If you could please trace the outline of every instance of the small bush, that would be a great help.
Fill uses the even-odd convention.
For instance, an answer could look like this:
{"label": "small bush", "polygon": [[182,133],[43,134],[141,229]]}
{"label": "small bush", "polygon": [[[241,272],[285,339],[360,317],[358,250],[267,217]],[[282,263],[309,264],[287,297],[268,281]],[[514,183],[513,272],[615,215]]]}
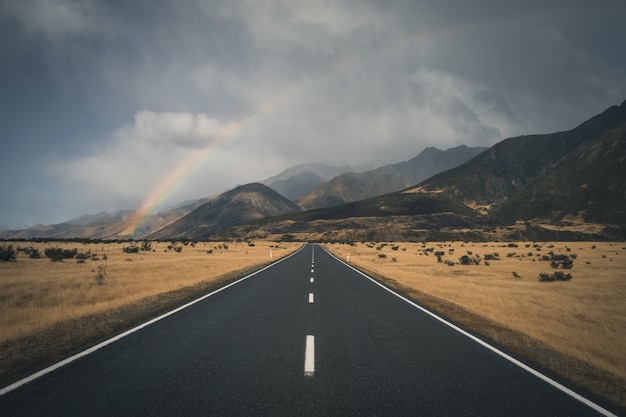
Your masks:
{"label": "small bush", "polygon": [[387,255],[383,253],[379,253],[381,254],[378,254],[378,257],[382,259],[388,258],[387,257]]}
{"label": "small bush", "polygon": [[99,265],[96,271],[94,271],[94,281],[98,286],[103,285],[107,277],[107,266],[105,265]]}
{"label": "small bush", "polygon": [[561,271],[557,271],[551,274],[547,273],[540,273],[539,276],[538,280],[542,282],[564,281],[568,281],[572,279],[572,275],[569,273],[565,273]]}
{"label": "small bush", "polygon": [[0,246],[0,262],[6,262],[15,261],[17,255],[15,250],[12,245],[8,245],[4,246]]}
{"label": "small bush", "polygon": [[47,248],[44,250],[44,254],[53,262],[59,262],[63,260],[64,258],[63,253],[63,249],[56,247],[52,247],[54,248]]}
{"label": "small bush", "polygon": [[143,241],[140,248],[141,251],[151,251],[152,249],[151,242],[147,241]]}
{"label": "small bush", "polygon": [[125,253],[130,253],[128,254],[134,253],[138,253],[140,249],[136,244],[130,244],[132,245],[122,247],[122,251]]}
{"label": "small bush", "polygon": [[479,265],[480,263],[480,258],[476,257],[472,257],[465,255],[464,255],[459,258],[459,263],[462,265]]}

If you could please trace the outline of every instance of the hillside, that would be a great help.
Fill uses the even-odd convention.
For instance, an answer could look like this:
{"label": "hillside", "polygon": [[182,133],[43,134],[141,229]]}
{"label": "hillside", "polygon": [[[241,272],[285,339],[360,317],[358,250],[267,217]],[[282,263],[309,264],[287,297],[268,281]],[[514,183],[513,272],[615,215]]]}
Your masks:
{"label": "hillside", "polygon": [[[565,160],[573,152],[586,141],[591,141],[615,129],[619,129],[626,121],[626,101],[620,106],[614,106],[569,131],[540,135],[521,136],[503,140],[470,161],[448,171],[435,175],[419,184],[419,189],[428,191],[443,190],[452,194],[469,204],[475,204],[487,206],[502,202],[537,179],[547,174]],[[591,184],[601,190],[606,186],[603,181]],[[599,167],[603,162],[600,158],[592,162]]]}
{"label": "hillside", "polygon": [[537,219],[550,223],[561,222],[576,218],[585,222],[616,224],[626,224],[626,120],[622,125],[584,142],[554,167],[547,170],[545,175],[541,176],[513,194],[498,207],[493,210],[494,215],[509,222],[518,220]]}
{"label": "hillside", "polygon": [[440,172],[454,167],[472,158],[486,149],[478,147],[472,148],[463,145],[458,147],[442,151],[433,147],[426,149],[410,160],[385,166],[362,173],[351,172],[340,175],[333,179],[318,186],[305,195],[296,201],[305,209],[312,209],[340,205],[346,203],[358,201],[404,189]]}
{"label": "hillside", "polygon": [[285,213],[299,211],[300,207],[268,187],[259,183],[253,183],[237,187],[208,201],[178,220],[147,236],[150,239],[191,239],[206,238],[215,233],[220,232],[229,228],[263,218],[280,215]]}

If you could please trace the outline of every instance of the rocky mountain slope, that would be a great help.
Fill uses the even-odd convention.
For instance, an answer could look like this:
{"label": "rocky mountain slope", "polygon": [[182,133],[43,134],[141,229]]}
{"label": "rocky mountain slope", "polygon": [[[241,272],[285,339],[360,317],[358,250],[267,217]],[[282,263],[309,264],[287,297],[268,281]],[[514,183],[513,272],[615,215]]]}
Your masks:
{"label": "rocky mountain slope", "polygon": [[569,131],[538,135],[521,136],[503,140],[472,160],[448,171],[437,174],[421,183],[420,187],[426,190],[446,189],[467,202],[473,201],[479,204],[490,204],[498,202],[527,185],[537,178],[547,174],[549,170],[553,169],[582,144],[623,125],[626,120],[626,101],[620,106],[614,106]]}
{"label": "rocky mountain slope", "polygon": [[442,151],[433,147],[427,148],[418,155],[410,160],[385,166],[362,173],[351,172],[340,175],[327,182],[321,184],[296,201],[304,208],[310,209],[334,206],[365,199],[401,190],[417,183],[439,172],[455,167],[477,155],[488,148],[475,147],[471,148],[463,145],[458,147]]}

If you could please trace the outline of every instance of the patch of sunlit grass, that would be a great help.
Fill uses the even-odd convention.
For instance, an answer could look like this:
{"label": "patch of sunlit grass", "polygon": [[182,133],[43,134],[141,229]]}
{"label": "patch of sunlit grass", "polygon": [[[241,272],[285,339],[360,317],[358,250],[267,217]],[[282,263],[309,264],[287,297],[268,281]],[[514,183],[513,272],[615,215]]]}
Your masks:
{"label": "patch of sunlit grass", "polygon": [[[427,294],[453,303],[513,330],[529,336],[564,354],[584,361],[626,380],[626,290],[626,243],[594,243],[590,242],[548,243],[518,242],[514,244],[504,243],[430,242],[416,243],[333,245],[329,248],[344,260],[350,255],[350,263],[360,266]],[[551,257],[550,253],[569,256],[574,261],[572,269],[557,269],[572,274],[571,281],[542,282],[538,280],[540,273],[554,273],[550,261],[542,260],[544,256]],[[480,260],[478,264],[462,265],[459,260],[463,256]]]}
{"label": "patch of sunlit grass", "polygon": [[[152,250],[135,253],[123,253],[124,243],[85,244],[66,242],[20,243],[15,246],[38,248],[42,255],[40,259],[32,259],[20,252],[15,262],[0,263],[0,343],[27,337],[50,328],[56,324],[116,309],[161,294],[192,286],[197,283],[216,280],[229,273],[269,262],[271,246],[273,260],[286,255],[300,247],[292,244],[277,245],[273,242],[254,242],[253,247],[246,243],[201,243],[183,245],[180,252],[168,249],[169,243],[152,243]],[[45,249],[52,247],[70,249],[77,248],[79,252],[91,254],[84,263],[77,263],[77,259],[66,259],[61,262],[51,262],[44,254]],[[96,279],[99,273],[101,280]]]}

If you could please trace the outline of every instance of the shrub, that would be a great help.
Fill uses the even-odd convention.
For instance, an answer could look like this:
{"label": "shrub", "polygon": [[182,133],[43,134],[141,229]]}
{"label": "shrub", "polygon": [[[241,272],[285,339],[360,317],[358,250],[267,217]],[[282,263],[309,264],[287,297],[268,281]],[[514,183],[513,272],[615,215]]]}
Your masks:
{"label": "shrub", "polygon": [[16,259],[16,252],[12,245],[8,245],[4,246],[0,246],[0,262],[6,262],[15,261]]}
{"label": "shrub", "polygon": [[540,273],[539,276],[539,281],[543,282],[564,281],[568,281],[572,279],[572,275],[569,273],[565,273],[561,271],[557,271],[552,274],[546,273]]}
{"label": "shrub", "polygon": [[462,265],[479,265],[480,263],[480,258],[476,257],[472,257],[465,255],[464,255],[459,258],[459,263]]}
{"label": "shrub", "polygon": [[151,251],[152,248],[151,243],[152,242],[147,241],[143,241],[141,245],[140,251]]}
{"label": "shrub", "polygon": [[136,244],[132,244],[128,246],[124,246],[122,250],[125,253],[138,253],[140,249]]}
{"label": "shrub", "polygon": [[567,255],[563,254],[555,254],[554,252],[550,252],[549,255],[545,255],[541,257],[541,260],[546,261],[550,261],[551,267],[555,269],[561,268],[566,269],[572,269],[574,261]]}
{"label": "shrub", "polygon": [[64,257],[63,254],[63,249],[57,247],[53,247],[51,248],[47,248],[44,250],[44,254],[53,262],[58,262],[62,261]]}
{"label": "shrub", "polygon": [[384,259],[388,256],[387,255],[383,253],[380,253],[379,255],[378,253],[378,257],[382,259]]}
{"label": "shrub", "polygon": [[103,285],[105,280],[107,277],[107,269],[106,265],[99,265],[96,270],[94,274],[94,282],[98,285]]}
{"label": "shrub", "polygon": [[78,250],[75,248],[73,249],[67,249],[63,250],[62,254],[64,259],[69,259],[73,258],[78,254]]}

